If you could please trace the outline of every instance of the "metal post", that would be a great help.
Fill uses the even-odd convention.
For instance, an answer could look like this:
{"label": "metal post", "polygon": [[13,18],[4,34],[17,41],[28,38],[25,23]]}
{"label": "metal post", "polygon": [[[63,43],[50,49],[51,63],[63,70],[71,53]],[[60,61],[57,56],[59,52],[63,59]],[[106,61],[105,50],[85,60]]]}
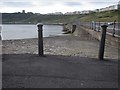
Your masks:
{"label": "metal post", "polygon": [[93,22],[91,22],[92,24],[92,31],[93,29]]}
{"label": "metal post", "polygon": [[96,22],[94,22],[94,31],[96,31]]}
{"label": "metal post", "polygon": [[115,32],[115,31],[116,19],[113,24],[114,25],[113,28],[113,37],[116,37],[114,36]]}
{"label": "metal post", "polygon": [[70,33],[73,33],[76,29],[76,25],[72,25],[72,32]]}
{"label": "metal post", "polygon": [[99,60],[103,60],[104,54],[105,43],[106,33],[106,32],[108,25],[104,25],[100,26],[102,27],[101,40],[100,41],[99,54]]}
{"label": "metal post", "polygon": [[43,25],[41,24],[39,24],[37,25],[38,29],[38,52],[39,56],[43,56],[44,55],[43,52],[43,32],[42,34],[43,28],[42,29]]}
{"label": "metal post", "polygon": [[91,29],[91,22],[89,22],[89,29]]}
{"label": "metal post", "polygon": [[98,32],[100,31],[100,22],[99,20]]}

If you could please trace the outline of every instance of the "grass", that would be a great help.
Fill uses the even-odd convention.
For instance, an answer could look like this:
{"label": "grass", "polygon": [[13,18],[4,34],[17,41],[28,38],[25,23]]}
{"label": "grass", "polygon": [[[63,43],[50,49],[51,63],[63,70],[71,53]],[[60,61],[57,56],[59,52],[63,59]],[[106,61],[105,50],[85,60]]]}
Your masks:
{"label": "grass", "polygon": [[118,20],[120,13],[120,11],[119,10],[116,10],[112,11],[107,11],[103,12],[93,13],[86,15],[81,18],[78,19],[83,22],[96,21],[109,22],[113,22],[114,20],[119,21],[119,18]]}
{"label": "grass", "polygon": [[119,22],[119,18],[120,12],[119,10],[111,10],[111,11],[97,12],[98,13],[93,12],[89,14],[83,15],[70,15],[60,18],[54,20],[50,20],[53,22],[57,22],[70,23],[77,21],[86,22],[96,21],[99,22],[97,21],[106,22],[113,22],[115,20]]}
{"label": "grass", "polygon": [[120,11],[118,10],[113,10],[113,11],[97,12],[98,13],[93,12],[89,14],[83,15],[41,15],[31,14],[27,14],[13,13],[14,14],[10,13],[4,13],[2,19],[3,23],[16,22],[20,22],[25,23],[23,22],[28,23],[26,22],[36,23],[40,22],[42,23],[46,22],[47,23],[72,23],[76,21],[87,22],[95,21],[108,22],[113,22],[114,20],[119,21],[119,19]]}

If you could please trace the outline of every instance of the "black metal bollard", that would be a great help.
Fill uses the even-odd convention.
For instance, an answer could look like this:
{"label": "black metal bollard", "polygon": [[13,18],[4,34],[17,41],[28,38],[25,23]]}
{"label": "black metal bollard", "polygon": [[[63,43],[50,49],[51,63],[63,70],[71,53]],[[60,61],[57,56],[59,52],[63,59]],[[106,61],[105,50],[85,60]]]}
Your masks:
{"label": "black metal bollard", "polygon": [[101,26],[102,28],[101,38],[100,42],[99,53],[99,60],[103,60],[104,54],[105,42],[106,36],[106,32],[108,25],[107,26],[106,24]]}
{"label": "black metal bollard", "polygon": [[43,56],[44,55],[43,50],[43,31],[42,33],[43,29],[42,27],[44,26],[41,24],[37,24],[38,30],[38,52],[39,56]]}
{"label": "black metal bollard", "polygon": [[93,31],[93,21],[90,23],[92,24],[91,28]]}
{"label": "black metal bollard", "polygon": [[100,22],[99,20],[98,27],[98,33],[100,30]]}
{"label": "black metal bollard", "polygon": [[76,25],[72,25],[72,29],[71,33],[73,33],[76,29]]}
{"label": "black metal bollard", "polygon": [[96,31],[96,22],[94,22],[94,31]]}
{"label": "black metal bollard", "polygon": [[112,36],[115,37],[114,34],[115,36],[115,31],[116,19],[113,24],[114,25],[113,28],[113,32]]}

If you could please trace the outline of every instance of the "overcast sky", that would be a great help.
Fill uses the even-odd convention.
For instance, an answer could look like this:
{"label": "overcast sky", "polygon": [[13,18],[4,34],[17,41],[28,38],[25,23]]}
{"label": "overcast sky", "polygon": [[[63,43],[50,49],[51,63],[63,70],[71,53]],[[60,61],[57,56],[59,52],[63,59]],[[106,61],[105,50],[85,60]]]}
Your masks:
{"label": "overcast sky", "polygon": [[44,14],[48,13],[61,12],[65,13],[66,12],[80,11],[85,10],[92,10],[101,8],[112,5],[117,4],[119,0],[0,0],[0,12],[5,12],[9,13],[16,12],[22,12],[20,11],[25,10],[27,12],[31,12]]}

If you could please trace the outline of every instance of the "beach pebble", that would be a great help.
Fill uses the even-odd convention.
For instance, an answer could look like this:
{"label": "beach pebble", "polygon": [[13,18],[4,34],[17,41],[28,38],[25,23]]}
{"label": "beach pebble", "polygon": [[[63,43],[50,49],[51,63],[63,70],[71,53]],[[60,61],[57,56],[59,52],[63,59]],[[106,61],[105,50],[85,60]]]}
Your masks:
{"label": "beach pebble", "polygon": [[[98,57],[98,50],[99,42],[94,40],[95,41],[84,40],[86,39],[82,37],[70,36],[64,36],[60,37],[56,37],[44,38],[44,52],[45,54],[56,55],[73,56],[85,57],[96,58]],[[7,40],[3,41],[2,53],[5,54],[24,54],[28,53],[33,54],[38,54],[38,46],[37,39],[23,39],[21,40]],[[110,53],[105,53],[105,57],[110,58],[117,58],[118,56],[117,49],[115,49],[109,46],[109,47],[105,48],[107,49],[106,52],[112,52]]]}

